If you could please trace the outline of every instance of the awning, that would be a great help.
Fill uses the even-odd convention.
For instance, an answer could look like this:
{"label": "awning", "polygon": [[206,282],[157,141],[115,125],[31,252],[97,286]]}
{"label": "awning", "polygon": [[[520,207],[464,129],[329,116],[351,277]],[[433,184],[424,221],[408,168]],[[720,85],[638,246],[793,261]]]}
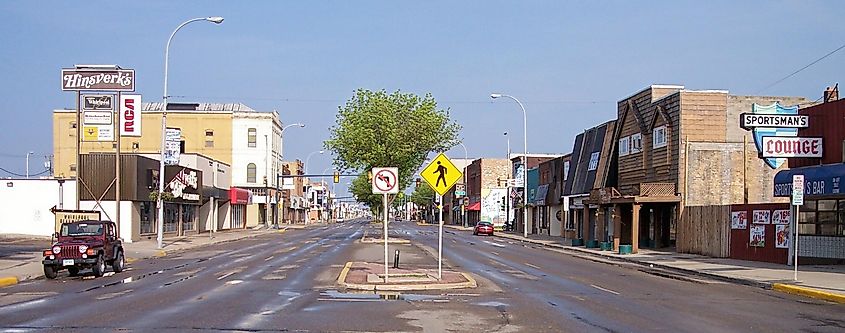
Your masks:
{"label": "awning", "polygon": [[229,192],[229,198],[231,204],[252,204],[252,192],[248,190],[232,187]]}
{"label": "awning", "polygon": [[792,193],[792,175],[804,175],[804,181],[805,185],[804,192],[805,196],[822,196],[837,195],[842,193],[840,189],[840,179],[845,176],[845,164],[828,164],[830,165],[811,166],[791,169],[778,172],[774,179],[773,194],[777,197],[789,197]]}
{"label": "awning", "polygon": [[468,211],[480,211],[480,201],[469,205],[467,208]]}

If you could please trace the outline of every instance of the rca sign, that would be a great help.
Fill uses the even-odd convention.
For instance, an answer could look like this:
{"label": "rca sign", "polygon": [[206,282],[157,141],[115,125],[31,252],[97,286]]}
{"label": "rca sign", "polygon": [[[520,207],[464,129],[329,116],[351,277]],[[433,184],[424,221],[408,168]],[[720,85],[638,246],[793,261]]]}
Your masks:
{"label": "rca sign", "polygon": [[141,117],[142,99],[141,95],[136,95],[121,95],[119,112],[120,116],[120,136],[126,136],[141,137]]}

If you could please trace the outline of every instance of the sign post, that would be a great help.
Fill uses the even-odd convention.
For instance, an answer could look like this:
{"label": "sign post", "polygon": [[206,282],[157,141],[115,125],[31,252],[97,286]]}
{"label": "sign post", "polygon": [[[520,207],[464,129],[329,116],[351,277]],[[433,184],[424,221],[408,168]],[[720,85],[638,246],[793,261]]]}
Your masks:
{"label": "sign post", "polygon": [[371,173],[373,175],[371,184],[373,194],[383,194],[383,201],[384,219],[383,226],[384,248],[384,282],[388,283],[388,223],[389,219],[388,198],[388,194],[398,194],[398,168],[394,167],[383,168],[382,166],[377,168],[372,168]]}
{"label": "sign post", "polygon": [[440,201],[438,205],[439,209],[439,226],[438,249],[438,280],[442,278],[442,246],[443,230],[442,207],[443,206],[442,197],[462,176],[462,172],[441,152],[425,167],[421,173],[421,177],[427,182],[438,195]]}
{"label": "sign post", "polygon": [[798,253],[799,213],[799,208],[804,202],[804,175],[793,175],[792,184],[792,204],[794,207],[793,221],[794,239],[793,245],[794,251],[793,257],[794,269],[794,280],[798,281]]}

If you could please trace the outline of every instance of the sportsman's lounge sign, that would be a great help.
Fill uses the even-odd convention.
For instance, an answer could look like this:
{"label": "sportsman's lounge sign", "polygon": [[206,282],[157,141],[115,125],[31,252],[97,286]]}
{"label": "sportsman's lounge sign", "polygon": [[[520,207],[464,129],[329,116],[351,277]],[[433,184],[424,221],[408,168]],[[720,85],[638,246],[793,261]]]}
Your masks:
{"label": "sportsman's lounge sign", "polygon": [[755,143],[760,155],[771,168],[776,169],[782,165],[788,158],[822,158],[823,144],[822,138],[814,137],[797,137],[799,128],[806,128],[809,124],[809,117],[805,115],[799,115],[797,106],[787,107],[781,106],[778,102],[768,106],[752,104],[752,113],[741,113],[740,124],[742,128],[753,131]]}

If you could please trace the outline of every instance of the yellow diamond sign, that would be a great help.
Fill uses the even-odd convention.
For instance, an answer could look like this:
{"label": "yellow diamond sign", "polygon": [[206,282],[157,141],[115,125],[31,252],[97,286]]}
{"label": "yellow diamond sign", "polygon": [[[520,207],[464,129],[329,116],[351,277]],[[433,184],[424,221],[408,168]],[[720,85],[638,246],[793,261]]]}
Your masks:
{"label": "yellow diamond sign", "polygon": [[421,173],[421,177],[440,195],[444,195],[462,176],[462,172],[441,152],[432,162],[425,167]]}

